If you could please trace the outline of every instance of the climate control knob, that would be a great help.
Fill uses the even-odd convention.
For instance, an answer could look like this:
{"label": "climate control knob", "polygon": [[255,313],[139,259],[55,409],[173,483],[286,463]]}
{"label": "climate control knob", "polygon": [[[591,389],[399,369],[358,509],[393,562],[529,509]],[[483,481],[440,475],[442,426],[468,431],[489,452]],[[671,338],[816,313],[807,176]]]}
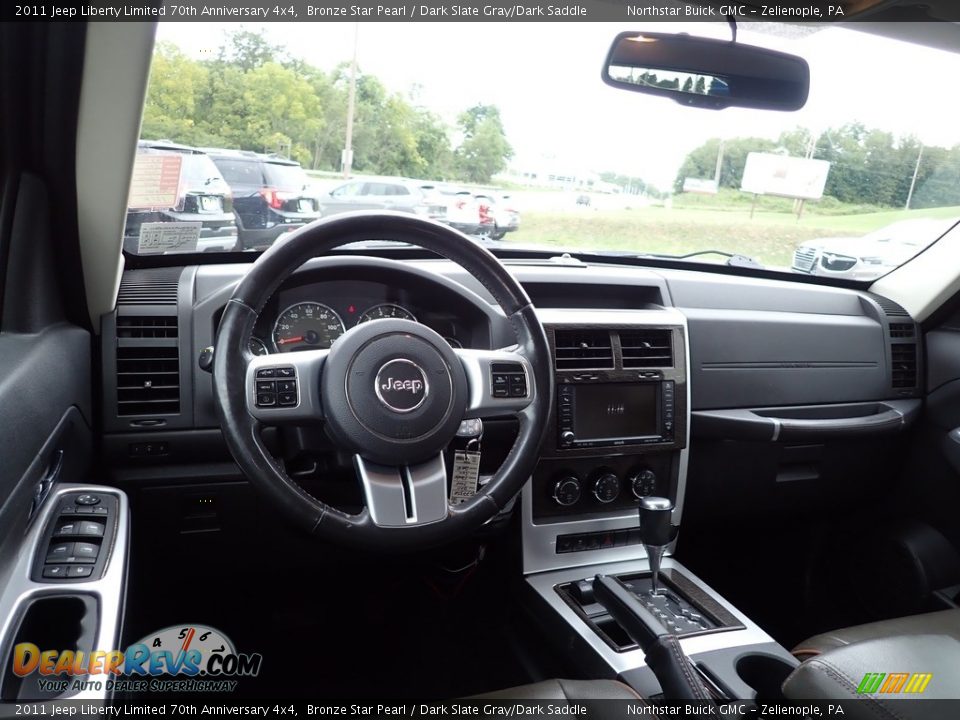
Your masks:
{"label": "climate control knob", "polygon": [[634,473],[630,479],[632,493],[637,499],[656,494],[656,475],[651,469],[643,469]]}
{"label": "climate control knob", "polygon": [[604,504],[612,502],[618,497],[621,487],[619,478],[611,472],[607,472],[598,476],[594,483],[593,490],[593,494],[597,501]]}
{"label": "climate control knob", "polygon": [[569,506],[573,505],[579,501],[582,489],[580,480],[574,476],[567,476],[557,480],[554,485],[552,497],[557,504],[561,506]]}

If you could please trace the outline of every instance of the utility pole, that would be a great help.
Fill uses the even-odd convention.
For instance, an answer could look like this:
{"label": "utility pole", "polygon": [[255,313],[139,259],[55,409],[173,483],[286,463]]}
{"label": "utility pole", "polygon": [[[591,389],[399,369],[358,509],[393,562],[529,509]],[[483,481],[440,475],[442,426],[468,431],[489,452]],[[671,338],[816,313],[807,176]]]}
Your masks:
{"label": "utility pole", "polygon": [[725,141],[722,138],[719,143],[717,158],[716,162],[714,180],[717,191],[719,191],[720,182]]}
{"label": "utility pole", "polygon": [[[811,133],[808,143],[805,155],[805,159],[812,159],[815,152],[818,137]],[[794,211],[797,216],[797,220],[799,221],[803,214],[805,203],[805,199],[794,199]]]}
{"label": "utility pole", "polygon": [[353,152],[352,146],[357,74],[357,57],[359,26],[359,22],[355,22],[353,54],[351,65],[346,124],[345,147],[342,153],[341,163],[344,179],[349,178],[352,170]]}
{"label": "utility pole", "polygon": [[905,210],[909,210],[920,165],[924,148],[922,144],[921,144],[911,181],[905,206]]}

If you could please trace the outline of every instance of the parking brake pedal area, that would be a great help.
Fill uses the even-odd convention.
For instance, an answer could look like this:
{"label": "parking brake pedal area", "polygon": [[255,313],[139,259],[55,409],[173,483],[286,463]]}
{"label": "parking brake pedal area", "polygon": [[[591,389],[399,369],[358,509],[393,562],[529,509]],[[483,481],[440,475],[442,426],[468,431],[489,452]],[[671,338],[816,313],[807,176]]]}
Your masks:
{"label": "parking brake pedal area", "polygon": [[62,494],[57,500],[58,505],[46,527],[32,571],[32,578],[35,582],[54,583],[88,582],[102,577],[116,530],[118,502],[114,495],[78,492]]}

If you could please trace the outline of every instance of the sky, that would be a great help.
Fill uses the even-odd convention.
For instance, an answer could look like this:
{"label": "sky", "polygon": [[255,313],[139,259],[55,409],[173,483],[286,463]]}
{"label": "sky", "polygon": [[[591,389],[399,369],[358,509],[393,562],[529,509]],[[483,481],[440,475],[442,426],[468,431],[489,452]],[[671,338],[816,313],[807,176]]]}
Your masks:
{"label": "sky", "polygon": [[901,135],[914,134],[926,145],[960,145],[960,124],[955,121],[953,79],[960,76],[960,54],[907,44],[844,28],[830,28],[807,34],[771,29],[759,34],[742,22],[737,40],[802,55],[811,66],[811,95],[804,109],[790,113],[735,109],[712,111],[687,108],[668,100],[610,88],[600,81],[601,65],[615,34],[625,30],[650,30],[729,38],[727,23],[519,23],[415,23],[170,23],[159,24],[158,40],[172,41],[193,58],[211,58],[227,33],[240,29],[265,30],[269,41],[284,46],[289,54],[326,70],[352,57],[355,32],[360,70],[378,76],[390,90],[406,93],[417,87],[418,101],[453,125],[458,113],[479,102],[498,105],[515,154],[511,167],[541,169],[545,166],[574,173],[611,171],[643,178],[661,188],[669,188],[686,154],[709,138],[752,135],[776,138],[781,131],[804,125],[817,132],[855,120]]}

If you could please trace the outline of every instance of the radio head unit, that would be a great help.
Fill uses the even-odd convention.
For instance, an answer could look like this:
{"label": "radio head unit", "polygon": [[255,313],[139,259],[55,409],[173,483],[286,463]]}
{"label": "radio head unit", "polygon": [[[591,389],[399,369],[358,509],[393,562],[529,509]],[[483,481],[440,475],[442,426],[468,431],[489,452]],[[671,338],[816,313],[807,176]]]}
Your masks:
{"label": "radio head unit", "polygon": [[649,314],[670,317],[673,322],[622,324],[557,324],[546,327],[554,356],[556,385],[555,425],[542,450],[547,457],[611,455],[685,448],[687,433],[687,348],[685,323],[675,321],[672,311],[662,309]]}
{"label": "radio head unit", "polygon": [[558,443],[560,448],[576,448],[671,443],[674,437],[675,381],[654,378],[637,381],[606,381],[598,378],[594,381],[560,383],[558,387],[557,407],[558,423]]}

